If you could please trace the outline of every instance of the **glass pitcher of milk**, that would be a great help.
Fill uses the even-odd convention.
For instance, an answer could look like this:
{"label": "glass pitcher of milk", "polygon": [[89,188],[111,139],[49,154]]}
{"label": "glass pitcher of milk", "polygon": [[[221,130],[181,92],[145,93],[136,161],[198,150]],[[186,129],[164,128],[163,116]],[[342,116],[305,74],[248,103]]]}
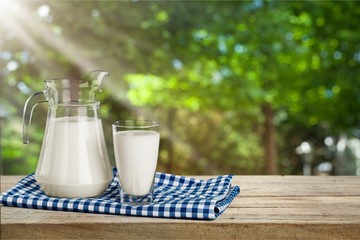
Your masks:
{"label": "glass pitcher of milk", "polygon": [[100,102],[96,101],[96,94],[101,88],[102,81],[109,75],[107,72],[97,70],[89,73],[79,79],[60,79],[46,80],[44,83],[45,87],[44,91],[38,92],[29,97],[24,106],[23,119],[23,141],[25,144],[29,143],[29,129],[34,108],[40,103],[44,102],[48,102],[48,112],[46,126],[38,164],[35,173],[35,179],[46,194],[50,196],[75,198],[76,197],[92,197],[100,195],[108,186],[112,178],[112,172],[109,160],[104,137],[102,123],[98,113]]}

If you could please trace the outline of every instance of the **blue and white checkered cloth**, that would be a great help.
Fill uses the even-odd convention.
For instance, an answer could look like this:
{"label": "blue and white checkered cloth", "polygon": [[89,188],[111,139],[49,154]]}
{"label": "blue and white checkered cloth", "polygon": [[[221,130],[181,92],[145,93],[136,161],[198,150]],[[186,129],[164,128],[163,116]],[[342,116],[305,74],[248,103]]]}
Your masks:
{"label": "blue and white checkered cloth", "polygon": [[217,218],[229,205],[232,201],[240,192],[239,186],[231,186],[232,175],[226,175],[220,176],[206,180],[201,180],[193,178],[163,173],[156,173],[155,181],[154,202],[148,205],[133,206],[125,204],[121,204],[119,200],[119,184],[116,167],[113,169],[114,175],[112,182],[102,195],[94,198],[57,198],[46,196],[34,178],[34,174],[30,174],[21,180],[12,188],[0,195],[0,204],[7,206],[40,209],[92,213],[124,215],[172,218],[199,219],[212,220]]}

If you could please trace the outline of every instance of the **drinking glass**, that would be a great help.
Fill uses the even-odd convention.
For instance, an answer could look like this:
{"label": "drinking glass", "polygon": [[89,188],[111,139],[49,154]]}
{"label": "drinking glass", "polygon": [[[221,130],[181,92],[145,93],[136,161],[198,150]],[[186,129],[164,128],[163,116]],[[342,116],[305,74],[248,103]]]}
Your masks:
{"label": "drinking glass", "polygon": [[118,175],[120,186],[120,202],[132,205],[138,205],[149,204],[153,202],[154,180],[156,171],[160,139],[160,134],[159,130],[160,122],[149,120],[120,120],[113,123],[112,127],[113,133],[113,140],[116,164],[118,171]]}

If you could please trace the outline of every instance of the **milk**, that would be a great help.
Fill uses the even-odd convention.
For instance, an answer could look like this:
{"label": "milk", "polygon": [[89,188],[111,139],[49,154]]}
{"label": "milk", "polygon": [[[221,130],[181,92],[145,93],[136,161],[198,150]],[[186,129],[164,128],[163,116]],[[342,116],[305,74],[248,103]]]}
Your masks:
{"label": "milk", "polygon": [[151,131],[134,130],[132,131],[120,131],[113,134],[113,138],[115,151],[116,165],[118,166],[119,176],[121,187],[128,195],[137,196],[142,196],[147,195],[150,191],[152,186],[157,164],[160,136],[159,132]]}
{"label": "milk", "polygon": [[48,119],[39,162],[35,176],[36,180],[48,195],[62,197],[91,197],[99,195],[104,191],[109,184],[112,178],[112,174],[107,154],[106,149],[101,120],[94,118],[83,116],[52,118]]}

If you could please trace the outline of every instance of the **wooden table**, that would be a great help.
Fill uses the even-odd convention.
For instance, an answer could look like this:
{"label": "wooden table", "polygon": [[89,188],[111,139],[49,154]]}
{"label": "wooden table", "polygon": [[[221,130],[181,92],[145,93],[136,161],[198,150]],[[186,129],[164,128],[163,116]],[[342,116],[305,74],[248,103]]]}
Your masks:
{"label": "wooden table", "polygon": [[[120,216],[65,212],[26,209],[1,206],[1,239],[109,239],[113,238],[120,239],[360,239],[360,176],[316,176],[311,177],[299,176],[235,176],[232,184],[241,186],[241,193],[218,219],[211,221],[200,221]],[[1,176],[1,192],[5,191],[17,182],[22,176]],[[209,177],[197,177],[204,179]]]}

